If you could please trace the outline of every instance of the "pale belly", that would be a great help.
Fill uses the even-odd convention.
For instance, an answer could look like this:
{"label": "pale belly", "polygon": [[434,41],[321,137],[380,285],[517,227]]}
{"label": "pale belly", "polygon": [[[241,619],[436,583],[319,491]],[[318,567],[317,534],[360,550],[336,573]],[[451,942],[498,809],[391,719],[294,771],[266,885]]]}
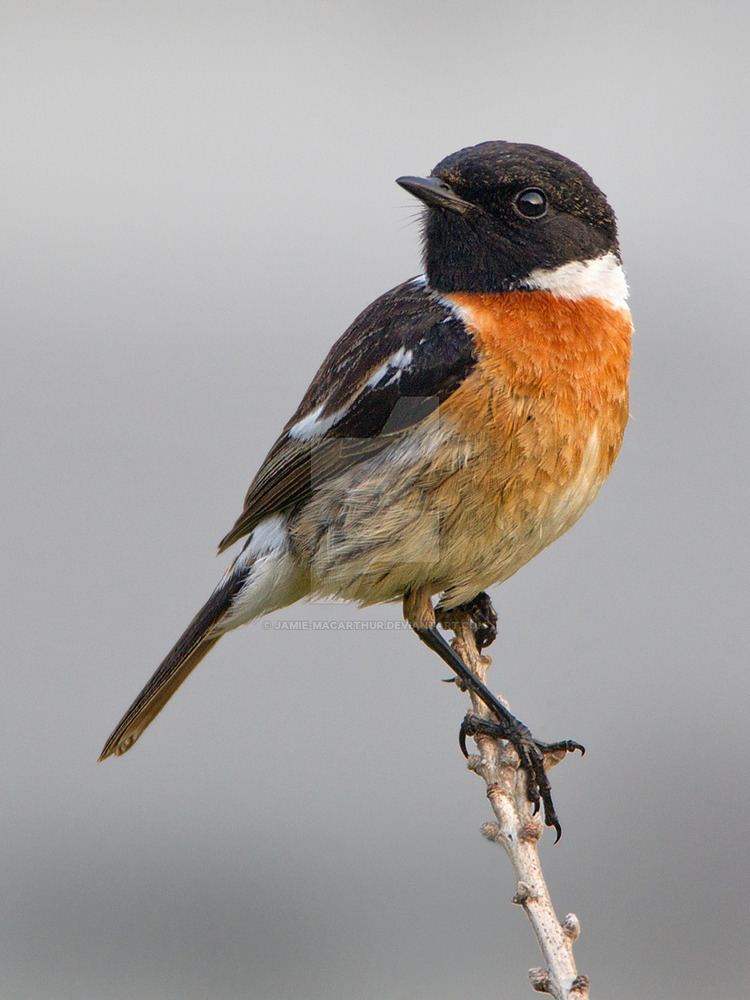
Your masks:
{"label": "pale belly", "polygon": [[310,593],[372,604],[400,599],[406,591],[420,587],[445,595],[442,602],[446,607],[463,603],[491,585],[507,579],[576,522],[594,499],[602,483],[599,434],[594,425],[572,468],[570,458],[536,463],[533,454],[488,455],[437,428],[413,436],[405,443],[327,483],[308,503],[292,528],[294,550],[310,573]]}

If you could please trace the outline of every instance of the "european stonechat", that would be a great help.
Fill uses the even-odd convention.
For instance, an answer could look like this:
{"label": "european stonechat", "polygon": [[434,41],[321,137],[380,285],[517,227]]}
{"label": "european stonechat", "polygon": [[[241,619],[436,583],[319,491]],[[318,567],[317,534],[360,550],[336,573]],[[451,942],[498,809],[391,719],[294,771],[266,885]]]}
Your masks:
{"label": "european stonechat", "polygon": [[485,589],[505,580],[573,525],[596,496],[618,455],[628,417],[628,381],[632,325],[613,209],[587,173],[571,159],[534,145],[492,141],[458,151],[441,161],[428,177],[403,176],[396,183],[423,203],[424,273],[385,293],[365,309],[333,347],[250,485],[240,517],[219,544],[219,552],[244,539],[243,547],[212,594],[133,703],[105,745],[100,758],[126,752],[204,656],[228,630],[306,597],[342,597],[364,605],[402,600],[406,618],[417,634],[491,710],[497,722],[484,724],[514,745],[526,774],[529,800],[544,804],[545,822],[560,831],[544,767],[544,752],[550,748],[583,749],[572,741],[540,743],[469,670],[438,629],[441,614],[463,606],[473,615],[482,645],[493,640],[496,618]]}

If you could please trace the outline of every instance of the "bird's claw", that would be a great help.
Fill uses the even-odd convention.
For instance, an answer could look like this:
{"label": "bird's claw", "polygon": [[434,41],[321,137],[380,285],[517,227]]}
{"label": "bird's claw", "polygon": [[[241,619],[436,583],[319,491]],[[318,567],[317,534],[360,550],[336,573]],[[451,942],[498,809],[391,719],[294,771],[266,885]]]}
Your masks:
{"label": "bird's claw", "polygon": [[481,592],[464,606],[471,617],[475,627],[475,639],[477,646],[481,650],[491,645],[496,640],[498,629],[498,616],[487,592]]}
{"label": "bird's claw", "polygon": [[526,794],[534,815],[538,814],[543,806],[545,825],[556,830],[555,844],[560,838],[562,832],[551,795],[551,787],[546,773],[544,757],[546,753],[579,751],[585,754],[585,748],[574,740],[566,740],[550,743],[535,740],[526,726],[517,720],[512,722],[486,719],[469,713],[462,722],[459,733],[459,744],[464,756],[469,757],[466,742],[468,737],[483,735],[508,741],[512,745],[519,757],[519,765],[526,777]]}
{"label": "bird's claw", "polygon": [[459,732],[459,745],[464,757],[468,758],[469,755],[466,742],[467,737],[475,735],[475,733],[471,728],[469,721],[471,716],[467,714],[462,721]]}
{"label": "bird's claw", "polygon": [[563,751],[571,753],[577,751],[581,753],[581,756],[584,756],[586,752],[585,746],[573,740],[565,740],[553,742],[547,742],[535,740],[536,746],[545,754]]}
{"label": "bird's claw", "polygon": [[481,592],[469,601],[455,608],[442,610],[439,606],[436,610],[438,620],[445,628],[452,629],[454,621],[457,615],[468,614],[474,626],[474,633],[476,644],[480,651],[493,643],[497,636],[498,617],[487,592]]}

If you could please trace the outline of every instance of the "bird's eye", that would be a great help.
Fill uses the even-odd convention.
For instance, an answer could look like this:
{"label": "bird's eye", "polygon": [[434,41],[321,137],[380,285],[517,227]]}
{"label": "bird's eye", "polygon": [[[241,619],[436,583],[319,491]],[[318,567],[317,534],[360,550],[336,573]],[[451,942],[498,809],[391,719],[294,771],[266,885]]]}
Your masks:
{"label": "bird's eye", "polygon": [[548,206],[547,198],[545,194],[542,190],[535,188],[528,188],[518,194],[514,201],[514,206],[517,212],[525,218],[532,219],[540,218],[546,214]]}

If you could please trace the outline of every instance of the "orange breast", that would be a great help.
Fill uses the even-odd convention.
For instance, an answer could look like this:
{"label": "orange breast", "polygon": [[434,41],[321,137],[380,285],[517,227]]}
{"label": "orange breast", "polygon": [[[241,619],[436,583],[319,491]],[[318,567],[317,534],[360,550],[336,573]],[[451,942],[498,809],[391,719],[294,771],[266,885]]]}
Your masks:
{"label": "orange breast", "polygon": [[530,520],[556,513],[545,530],[552,537],[564,531],[587,506],[612,467],[620,447],[628,417],[628,379],[632,325],[628,310],[616,309],[600,299],[573,301],[540,291],[496,294],[452,294],[450,298],[474,334],[480,359],[476,369],[440,410],[463,435],[477,444],[478,464],[472,472],[488,494],[500,498],[504,518]]}

